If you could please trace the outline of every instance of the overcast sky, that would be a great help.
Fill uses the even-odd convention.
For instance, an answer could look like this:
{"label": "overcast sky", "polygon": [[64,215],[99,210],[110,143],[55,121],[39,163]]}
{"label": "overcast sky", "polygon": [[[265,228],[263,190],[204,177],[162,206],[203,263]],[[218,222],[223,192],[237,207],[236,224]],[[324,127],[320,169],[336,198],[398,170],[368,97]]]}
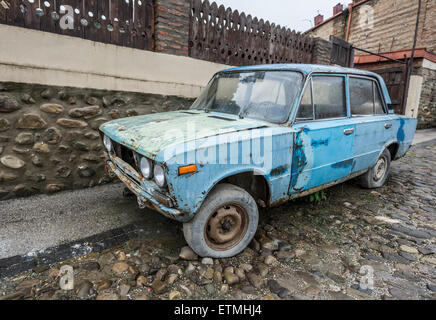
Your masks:
{"label": "overcast sky", "polygon": [[288,27],[297,31],[303,32],[313,27],[313,19],[319,12],[324,16],[325,20],[333,15],[333,7],[340,2],[345,5],[351,4],[351,0],[214,0],[218,5],[222,4],[227,7],[230,7],[234,10],[243,11],[247,14],[268,20],[277,24]]}

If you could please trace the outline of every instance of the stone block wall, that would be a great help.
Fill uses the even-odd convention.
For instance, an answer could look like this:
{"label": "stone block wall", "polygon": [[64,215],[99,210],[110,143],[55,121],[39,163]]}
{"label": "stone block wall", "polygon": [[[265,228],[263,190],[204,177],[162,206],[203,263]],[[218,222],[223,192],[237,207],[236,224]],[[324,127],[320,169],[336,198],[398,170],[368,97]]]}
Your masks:
{"label": "stone block wall", "polygon": [[420,100],[418,115],[418,129],[431,128],[436,128],[436,70],[425,68],[420,68],[417,73],[423,77],[423,82]]}
{"label": "stone block wall", "polygon": [[332,44],[331,42],[326,40],[319,37],[315,39],[312,57],[312,63],[315,64],[322,64],[329,65],[331,61]]}
{"label": "stone block wall", "polygon": [[88,187],[112,181],[106,174],[104,168],[105,155],[98,128],[103,123],[109,120],[124,117],[189,108],[193,101],[192,99],[149,94],[47,86],[20,83],[0,82],[0,200],[40,193],[51,193],[63,190]]}
{"label": "stone block wall", "polygon": [[[353,14],[349,42],[358,47],[377,52],[388,52],[401,50],[412,49],[416,24],[418,1],[402,0],[371,0],[355,8]],[[436,50],[436,33],[433,31],[436,26],[436,2],[433,0],[422,0],[421,18],[418,32],[417,47],[420,48],[424,47],[431,51]]]}
{"label": "stone block wall", "polygon": [[[388,52],[402,50],[408,50],[412,48],[414,38],[417,13],[418,1],[404,0],[370,0],[363,2],[352,9],[352,17],[348,42],[352,43],[356,47],[376,52]],[[424,47],[431,51],[435,51],[436,47],[436,34],[434,30],[436,26],[436,1],[432,0],[422,0],[421,17],[418,32],[417,47],[420,48]],[[325,23],[311,32],[312,35],[328,39],[330,35],[334,35],[339,38],[345,40],[345,37],[349,12],[346,9],[343,14]]]}

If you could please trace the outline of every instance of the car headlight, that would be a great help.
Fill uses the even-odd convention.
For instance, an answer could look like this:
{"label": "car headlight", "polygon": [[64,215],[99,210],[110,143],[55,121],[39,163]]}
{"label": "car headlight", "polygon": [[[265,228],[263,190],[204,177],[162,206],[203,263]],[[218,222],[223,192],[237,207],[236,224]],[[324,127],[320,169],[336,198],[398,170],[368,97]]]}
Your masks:
{"label": "car headlight", "polygon": [[103,141],[104,145],[107,151],[110,152],[112,151],[112,142],[110,138],[105,135],[104,134]]}
{"label": "car headlight", "polygon": [[142,157],[140,161],[140,169],[142,174],[144,178],[149,179],[151,179],[153,174],[152,165],[151,161],[148,159],[144,157]]}
{"label": "car headlight", "polygon": [[164,187],[166,183],[165,177],[164,170],[160,165],[155,165],[154,170],[154,179],[155,181],[159,187]]}

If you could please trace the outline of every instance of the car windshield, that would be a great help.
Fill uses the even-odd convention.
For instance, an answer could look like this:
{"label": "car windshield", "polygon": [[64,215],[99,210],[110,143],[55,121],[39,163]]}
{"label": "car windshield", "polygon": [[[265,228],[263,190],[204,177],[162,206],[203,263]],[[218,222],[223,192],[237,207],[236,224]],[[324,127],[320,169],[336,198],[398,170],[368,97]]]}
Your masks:
{"label": "car windshield", "polygon": [[211,81],[191,107],[191,109],[204,110],[238,115],[241,117],[253,118],[275,123],[282,123],[286,122],[295,99],[302,86],[303,77],[301,73],[290,71],[249,71],[245,72],[228,72],[218,73]]}

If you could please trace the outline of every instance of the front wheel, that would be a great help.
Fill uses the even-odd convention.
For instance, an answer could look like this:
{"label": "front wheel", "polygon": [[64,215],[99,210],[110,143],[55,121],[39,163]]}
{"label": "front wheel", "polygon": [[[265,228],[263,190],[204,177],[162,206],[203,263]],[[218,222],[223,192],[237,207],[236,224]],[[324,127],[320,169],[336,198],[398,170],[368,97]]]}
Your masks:
{"label": "front wheel", "polygon": [[245,249],[251,241],[255,234],[257,229],[259,216],[257,204],[251,195],[243,189],[231,184],[219,184],[208,196],[194,218],[189,223],[184,223],[183,228],[185,238],[188,244],[198,255],[203,257],[222,258],[231,257],[236,255]]}
{"label": "front wheel", "polygon": [[385,149],[379,158],[374,166],[366,173],[360,177],[360,183],[362,187],[370,189],[378,188],[384,185],[388,177],[390,172],[391,156],[389,150]]}

